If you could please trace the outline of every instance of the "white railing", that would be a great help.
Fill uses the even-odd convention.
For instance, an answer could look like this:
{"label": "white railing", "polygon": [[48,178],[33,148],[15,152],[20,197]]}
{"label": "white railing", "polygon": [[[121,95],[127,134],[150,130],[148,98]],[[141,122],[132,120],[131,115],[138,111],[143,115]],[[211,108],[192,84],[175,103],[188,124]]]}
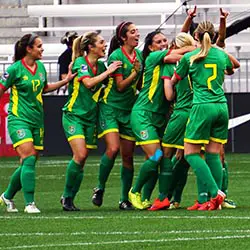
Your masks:
{"label": "white railing", "polygon": [[[245,58],[247,59],[239,59],[241,65],[240,69],[236,71],[234,75],[230,76],[226,76],[224,85],[224,89],[226,93],[249,93],[250,91],[250,81],[249,79],[250,75],[249,71],[250,67],[250,58]],[[48,81],[50,82],[54,82],[58,80],[58,78],[59,74],[57,61],[53,60],[45,60],[47,61],[43,61],[48,75]],[[10,62],[6,62],[0,61],[0,75],[4,72],[11,63]]]}

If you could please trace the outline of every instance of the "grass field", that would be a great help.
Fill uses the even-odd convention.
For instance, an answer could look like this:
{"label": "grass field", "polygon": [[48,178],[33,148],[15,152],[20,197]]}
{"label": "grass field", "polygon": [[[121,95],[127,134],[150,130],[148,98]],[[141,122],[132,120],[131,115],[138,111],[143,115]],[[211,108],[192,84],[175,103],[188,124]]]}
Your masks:
{"label": "grass field", "polygon": [[[238,209],[226,209],[219,211],[187,211],[186,207],[193,204],[196,197],[195,175],[190,170],[188,184],[184,191],[182,209],[152,212],[146,211],[119,211],[118,206],[120,187],[119,167],[121,159],[118,159],[108,181],[102,208],[94,207],[91,202],[92,190],[97,182],[99,157],[90,157],[86,163],[84,178],[80,191],[75,202],[82,210],[78,212],[63,212],[59,203],[63,189],[66,166],[70,157],[41,157],[37,165],[36,180],[36,204],[43,213],[36,215],[28,215],[23,213],[24,205],[22,191],[16,195],[15,200],[19,213],[15,214],[6,213],[4,208],[0,208],[0,250],[5,249],[68,249],[72,250],[81,249],[182,249],[242,249],[246,250],[250,248],[250,155],[230,154],[226,156],[229,163],[229,197],[238,203]],[[0,194],[6,188],[11,174],[18,163],[17,158],[0,158]],[[137,171],[143,158],[138,156],[135,160],[135,167]],[[156,188],[153,197],[158,193]]]}

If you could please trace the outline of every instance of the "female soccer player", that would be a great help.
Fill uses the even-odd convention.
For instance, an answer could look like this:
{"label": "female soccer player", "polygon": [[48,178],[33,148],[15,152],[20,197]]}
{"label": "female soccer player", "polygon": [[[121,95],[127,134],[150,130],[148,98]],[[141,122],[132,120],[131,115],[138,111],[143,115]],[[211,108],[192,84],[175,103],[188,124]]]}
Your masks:
{"label": "female soccer player", "polygon": [[14,146],[20,158],[21,165],[15,171],[11,178],[7,190],[0,196],[0,203],[5,204],[7,208],[7,212],[18,212],[13,200],[12,199],[19,190],[23,190],[25,202],[25,207],[24,211],[28,213],[40,213],[40,211],[36,206],[34,201],[35,181],[35,166],[39,150],[43,150],[44,126],[44,118],[42,94],[55,90],[66,84],[74,77],[70,67],[66,78],[53,84],[47,84],[47,74],[44,66],[40,59],[42,59],[43,45],[41,38],[33,34],[25,34],[15,45],[14,62],[3,75],[0,81],[0,98],[6,89],[11,88],[10,103],[8,113],[8,130]]}
{"label": "female soccer player", "polygon": [[[194,93],[193,104],[190,114],[189,121],[186,128],[186,134],[184,140],[184,148],[185,158],[196,174],[199,181],[206,185],[211,196],[210,201],[205,204],[201,210],[214,210],[218,208],[225,198],[225,194],[218,188],[222,179],[222,168],[220,158],[221,145],[227,142],[228,110],[226,100],[222,86],[224,78],[224,70],[229,74],[233,74],[233,68],[240,67],[236,59],[228,55],[223,51],[212,46],[211,42],[214,36],[214,25],[210,22],[203,22],[198,25],[196,32],[201,47],[192,52],[185,54],[181,60],[171,81],[166,85],[167,91],[170,96],[173,94],[173,87],[177,82],[185,77],[189,74],[192,80]],[[205,144],[206,155],[205,160],[201,158],[200,153],[202,144]]]}
{"label": "female soccer player", "polygon": [[[159,186],[160,196],[154,203],[150,210],[155,210],[170,206],[167,197],[167,193],[170,180],[169,170],[165,157],[161,160],[162,154],[160,142],[166,126],[166,115],[169,110],[169,104],[164,95],[164,86],[162,76],[162,71],[165,63],[169,61],[168,57],[172,54],[170,49],[163,51],[151,52],[146,61],[144,76],[144,85],[134,106],[131,117],[131,122],[133,130],[136,136],[137,144],[141,145],[148,159],[144,163],[141,168],[136,182],[129,194],[133,205],[139,209],[145,209],[143,203],[141,203],[140,192],[142,187],[151,175],[157,172],[157,168],[160,162]],[[193,42],[194,41],[191,37],[191,43],[182,43],[190,48],[194,49]],[[179,58],[172,62],[176,62]]]}
{"label": "female soccer player", "polygon": [[131,110],[135,102],[137,93],[138,82],[140,78],[142,69],[141,70],[142,57],[141,53],[136,47],[138,46],[140,34],[135,25],[131,22],[121,22],[116,29],[116,34],[112,39],[110,44],[108,64],[109,64],[116,60],[122,61],[122,67],[117,70],[111,75],[107,88],[105,89],[104,96],[100,104],[99,117],[99,133],[98,137],[104,137],[106,145],[106,150],[101,159],[99,174],[99,181],[98,186],[94,189],[94,193],[92,199],[93,204],[97,206],[101,206],[103,201],[103,196],[105,189],[105,185],[109,175],[114,165],[115,159],[120,149],[122,160],[121,175],[122,188],[119,209],[126,210],[132,209],[131,203],[128,200],[128,194],[133,178],[133,155],[135,144],[135,140],[130,123],[130,118]]}
{"label": "female soccer player", "polygon": [[89,32],[75,39],[73,45],[73,50],[72,61],[74,62],[72,71],[77,73],[77,75],[69,85],[69,95],[68,100],[63,109],[63,123],[64,131],[73,153],[73,158],[69,163],[66,172],[66,179],[63,196],[61,200],[64,211],[75,211],[80,210],[74,206],[73,201],[80,187],[83,177],[83,168],[88,155],[88,149],[92,149],[96,148],[96,134],[97,112],[97,106],[104,81],[112,73],[121,66],[121,61],[115,61],[109,65],[107,69],[102,61],[98,60],[105,56],[106,42],[102,36],[97,32]]}

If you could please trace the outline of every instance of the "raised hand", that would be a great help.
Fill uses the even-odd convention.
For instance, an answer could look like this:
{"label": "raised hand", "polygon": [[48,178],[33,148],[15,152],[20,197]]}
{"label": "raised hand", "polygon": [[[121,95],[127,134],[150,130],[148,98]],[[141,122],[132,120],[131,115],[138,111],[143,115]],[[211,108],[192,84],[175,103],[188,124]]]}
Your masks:
{"label": "raised hand", "polygon": [[228,18],[229,12],[225,11],[221,8],[220,9],[220,16],[221,18],[225,18],[226,20],[227,16]]}

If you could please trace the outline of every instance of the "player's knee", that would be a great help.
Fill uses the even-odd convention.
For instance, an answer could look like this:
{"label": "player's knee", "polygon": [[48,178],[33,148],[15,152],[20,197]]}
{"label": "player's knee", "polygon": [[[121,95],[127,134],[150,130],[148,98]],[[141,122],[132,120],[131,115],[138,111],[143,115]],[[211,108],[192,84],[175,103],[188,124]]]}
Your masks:
{"label": "player's knee", "polygon": [[82,165],[86,160],[88,156],[88,152],[86,151],[80,151],[82,152],[77,152],[74,156],[74,160],[78,163]]}
{"label": "player's knee", "polygon": [[116,157],[119,151],[119,146],[117,145],[111,145],[113,146],[109,146],[106,151],[106,155],[110,158],[112,159]]}

